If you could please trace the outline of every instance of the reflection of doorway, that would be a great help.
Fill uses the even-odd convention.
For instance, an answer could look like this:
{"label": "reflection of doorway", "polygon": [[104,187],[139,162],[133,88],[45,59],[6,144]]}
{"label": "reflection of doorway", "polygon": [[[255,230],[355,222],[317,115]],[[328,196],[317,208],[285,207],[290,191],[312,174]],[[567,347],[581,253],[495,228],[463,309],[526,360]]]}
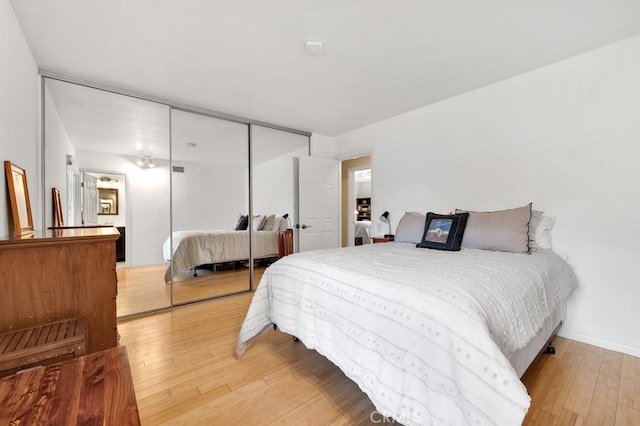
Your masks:
{"label": "reflection of doorway", "polygon": [[81,182],[80,175],[77,171],[72,163],[73,161],[70,155],[68,156],[66,172],[66,212],[63,216],[66,225],[71,226],[78,226],[82,225],[81,220]]}
{"label": "reflection of doorway", "polygon": [[355,207],[354,213],[356,218],[351,224],[351,229],[349,229],[349,241],[353,241],[354,245],[371,244],[370,232],[372,208],[371,187],[371,168],[368,166],[364,169],[353,170],[349,177],[348,187],[350,188],[349,195],[349,204]]}
{"label": "reflection of doorway", "polygon": [[97,211],[98,213],[97,177],[89,173],[82,173],[82,204],[81,208],[82,214],[82,226],[98,225]]}
{"label": "reflection of doorway", "polygon": [[126,216],[126,175],[91,171],[82,172],[82,194],[83,204],[82,209],[83,225],[109,225],[117,228],[121,235],[116,242],[116,259],[119,267],[125,266],[126,258]]}
{"label": "reflection of doorway", "polygon": [[[342,238],[342,247],[355,245],[355,227],[354,223],[358,217],[356,212],[358,208],[357,199],[357,195],[364,195],[360,198],[369,198],[369,213],[372,207],[371,192],[371,156],[365,156],[344,161],[342,161],[342,197],[341,204],[342,228],[341,232]],[[367,180],[367,183],[356,182],[356,171],[359,176],[367,176],[364,170],[369,170],[368,174],[368,178],[358,178],[358,180]],[[368,197],[366,188],[368,185]],[[358,191],[364,189],[364,192]]]}

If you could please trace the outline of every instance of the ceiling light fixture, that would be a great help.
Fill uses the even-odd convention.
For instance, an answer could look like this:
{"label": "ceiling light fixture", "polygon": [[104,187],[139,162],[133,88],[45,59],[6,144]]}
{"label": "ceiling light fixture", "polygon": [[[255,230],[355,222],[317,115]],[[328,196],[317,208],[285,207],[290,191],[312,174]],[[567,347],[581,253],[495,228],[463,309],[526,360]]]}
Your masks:
{"label": "ceiling light fixture", "polygon": [[309,40],[311,41],[306,41],[304,45],[305,49],[305,51],[311,55],[317,56],[322,54],[324,50],[324,46],[322,42],[321,41],[317,41]]}
{"label": "ceiling light fixture", "polygon": [[136,161],[136,164],[140,167],[144,169],[150,168],[154,168],[155,166],[150,156],[146,155]]}

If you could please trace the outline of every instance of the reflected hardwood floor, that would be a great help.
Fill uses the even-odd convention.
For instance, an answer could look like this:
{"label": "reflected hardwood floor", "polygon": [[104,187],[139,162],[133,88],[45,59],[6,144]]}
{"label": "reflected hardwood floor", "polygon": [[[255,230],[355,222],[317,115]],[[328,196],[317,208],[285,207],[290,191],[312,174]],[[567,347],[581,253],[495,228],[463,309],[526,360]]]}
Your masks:
{"label": "reflected hardwood floor", "polygon": [[[173,424],[249,424],[253,425],[288,424],[313,425],[336,424],[373,424],[370,416],[375,409],[365,394],[334,365],[314,351],[293,343],[290,336],[276,331],[263,334],[240,361],[233,356],[237,335],[252,295],[248,293],[183,307],[171,311],[119,322],[120,344],[127,345],[140,413],[143,425]],[[562,338],[555,338],[556,355],[541,355],[522,378],[532,398],[531,408],[525,420],[524,425],[580,424],[597,425],[625,425],[640,424],[640,359]]]}
{"label": "reflected hardwood floor", "polygon": [[[118,317],[152,310],[169,306],[171,302],[171,286],[164,284],[164,275],[167,265],[165,264],[140,267],[117,269],[118,280],[117,313]],[[182,303],[197,300],[245,291],[249,289],[249,269],[242,266],[232,270],[211,271],[207,270],[198,270],[198,277],[187,274],[181,275],[175,278],[173,284],[173,292],[174,304]],[[256,286],[266,267],[257,264],[254,268],[254,281]]]}

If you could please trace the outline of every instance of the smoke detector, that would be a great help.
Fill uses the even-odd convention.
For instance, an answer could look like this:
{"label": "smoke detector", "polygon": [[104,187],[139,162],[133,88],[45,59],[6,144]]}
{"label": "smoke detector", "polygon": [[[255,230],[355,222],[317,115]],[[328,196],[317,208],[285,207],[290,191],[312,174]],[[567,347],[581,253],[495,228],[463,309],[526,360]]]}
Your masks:
{"label": "smoke detector", "polygon": [[311,41],[306,41],[304,45],[305,49],[305,51],[311,55],[317,56],[322,54],[324,50],[324,46],[322,42],[320,41],[315,41],[309,40]]}

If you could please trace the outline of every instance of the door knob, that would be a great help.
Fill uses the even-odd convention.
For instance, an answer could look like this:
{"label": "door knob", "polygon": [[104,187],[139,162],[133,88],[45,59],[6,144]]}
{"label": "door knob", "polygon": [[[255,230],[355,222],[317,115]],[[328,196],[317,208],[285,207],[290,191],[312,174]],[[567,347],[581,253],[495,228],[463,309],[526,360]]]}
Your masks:
{"label": "door knob", "polygon": [[305,224],[304,224],[300,227],[302,227],[302,229],[310,228],[312,226],[309,226]]}

